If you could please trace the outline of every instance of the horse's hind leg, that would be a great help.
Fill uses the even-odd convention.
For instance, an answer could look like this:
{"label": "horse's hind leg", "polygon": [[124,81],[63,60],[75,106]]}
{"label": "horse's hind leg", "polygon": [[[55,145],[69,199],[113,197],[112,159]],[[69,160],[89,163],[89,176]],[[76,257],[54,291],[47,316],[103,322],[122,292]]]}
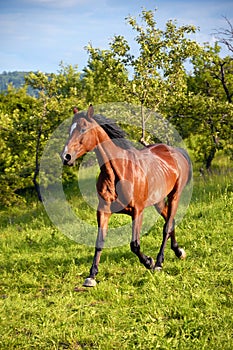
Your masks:
{"label": "horse's hind leg", "polygon": [[[164,229],[163,230],[163,240],[160,249],[159,253],[157,256],[156,264],[154,269],[158,270],[162,269],[162,264],[164,260],[164,252],[167,240],[168,239]],[[157,203],[154,205],[159,214],[164,218],[165,222],[167,221],[168,213],[168,206],[165,200],[165,199],[158,203]]]}
{"label": "horse's hind leg", "polygon": [[133,222],[132,223],[132,240],[130,244],[131,251],[138,256],[139,260],[146,268],[150,269],[154,269],[155,265],[153,258],[147,256],[143,253],[141,252],[140,247],[140,231],[142,223],[142,213],[139,213],[139,214],[132,217]]}
{"label": "horse's hind leg", "polygon": [[174,218],[176,213],[180,196],[178,196],[176,192],[173,193],[171,193],[168,197],[168,202],[167,204],[164,200],[156,204],[155,206],[157,210],[161,215],[164,218],[165,222],[163,230],[163,240],[161,245],[160,250],[157,256],[156,264],[155,265],[155,269],[159,270],[162,269],[162,264],[164,260],[164,252],[166,245],[168,239],[171,238],[171,248],[175,253],[177,257],[182,258],[184,259],[186,255],[185,256],[185,251],[183,249],[179,248],[178,244],[175,238],[175,222]]}
{"label": "horse's hind leg", "polygon": [[175,253],[176,256],[181,259],[185,259],[186,258],[186,254],[184,249],[179,247],[177,242],[175,238],[175,230],[172,231],[170,235],[171,239],[171,248]]}

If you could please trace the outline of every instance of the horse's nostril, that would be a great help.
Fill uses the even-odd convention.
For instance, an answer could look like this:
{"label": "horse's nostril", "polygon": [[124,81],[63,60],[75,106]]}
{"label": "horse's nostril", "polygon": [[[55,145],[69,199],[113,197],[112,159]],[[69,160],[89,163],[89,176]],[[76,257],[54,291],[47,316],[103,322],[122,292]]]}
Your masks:
{"label": "horse's nostril", "polygon": [[70,154],[66,154],[65,156],[65,160],[70,161],[71,159],[71,155]]}

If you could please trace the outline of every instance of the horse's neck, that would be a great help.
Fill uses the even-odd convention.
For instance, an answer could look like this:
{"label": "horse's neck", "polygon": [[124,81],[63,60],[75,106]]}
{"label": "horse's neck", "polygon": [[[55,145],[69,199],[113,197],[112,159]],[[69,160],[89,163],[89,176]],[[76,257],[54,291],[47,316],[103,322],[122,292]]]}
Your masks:
{"label": "horse's neck", "polygon": [[115,160],[121,158],[126,157],[128,156],[124,153],[128,152],[126,151],[114,144],[112,140],[109,138],[99,143],[95,149],[95,151],[99,165],[101,170],[109,179],[113,179],[113,175],[114,176],[118,173],[118,169],[115,165]]}

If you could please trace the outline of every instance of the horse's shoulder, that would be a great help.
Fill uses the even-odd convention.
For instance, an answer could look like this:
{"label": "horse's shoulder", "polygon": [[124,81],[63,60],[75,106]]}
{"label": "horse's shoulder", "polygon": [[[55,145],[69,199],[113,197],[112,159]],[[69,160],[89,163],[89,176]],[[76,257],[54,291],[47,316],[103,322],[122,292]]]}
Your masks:
{"label": "horse's shoulder", "polygon": [[156,144],[149,146],[149,148],[150,151],[157,160],[164,163],[165,162],[168,166],[168,164],[173,167],[174,166],[176,166],[176,163],[174,157],[174,148],[165,144]]}
{"label": "horse's shoulder", "polygon": [[162,144],[156,144],[149,146],[148,147],[148,148],[152,153],[160,155],[164,153],[165,154],[169,154],[170,156],[172,148],[172,147],[169,146],[165,144],[160,143]]}

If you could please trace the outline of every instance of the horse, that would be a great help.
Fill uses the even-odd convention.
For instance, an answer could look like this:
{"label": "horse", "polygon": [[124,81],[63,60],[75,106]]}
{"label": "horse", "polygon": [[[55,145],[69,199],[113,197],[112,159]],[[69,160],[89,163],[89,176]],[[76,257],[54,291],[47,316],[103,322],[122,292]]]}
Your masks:
{"label": "horse", "polygon": [[[89,152],[94,150],[100,167],[100,172],[96,186],[98,198],[97,216],[98,228],[94,257],[90,272],[83,285],[87,287],[94,287],[97,283],[95,278],[98,272],[101,253],[104,247],[104,243],[107,233],[109,218],[114,213],[121,213],[129,215],[132,220],[132,238],[130,244],[131,251],[138,257],[140,262],[148,269],[161,271],[164,260],[164,252],[167,240],[171,238],[171,248],[179,259],[185,259],[186,255],[185,250],[179,247],[175,237],[175,217],[182,191],[189,182],[192,176],[192,165],[188,154],[184,149],[172,147],[165,144],[155,144],[139,149],[135,148],[126,137],[125,133],[113,120],[98,114],[94,115],[94,107],[90,105],[87,112],[79,112],[75,114],[69,131],[69,136],[61,155],[62,160],[64,165],[72,166],[77,159]],[[163,237],[161,245],[156,261],[151,257],[144,254],[140,248],[140,233],[143,217],[143,209],[153,205],[165,221],[163,229]]]}

